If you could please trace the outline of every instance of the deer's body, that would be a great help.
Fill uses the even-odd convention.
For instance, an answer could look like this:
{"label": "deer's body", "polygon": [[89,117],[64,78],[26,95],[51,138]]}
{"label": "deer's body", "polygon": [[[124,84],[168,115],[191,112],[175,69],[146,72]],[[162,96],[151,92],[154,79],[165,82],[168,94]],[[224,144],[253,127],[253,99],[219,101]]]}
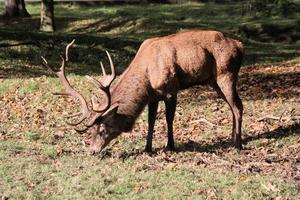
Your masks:
{"label": "deer's body", "polygon": [[[119,81],[109,94],[109,104],[110,108],[106,109],[104,114],[100,114],[96,115],[88,127],[92,126],[96,127],[92,131],[92,143],[91,148],[92,152],[99,152],[113,139],[122,133],[131,130],[136,119],[148,103],[149,110],[148,115],[149,124],[146,151],[152,151],[152,138],[157,110],[158,102],[164,100],[166,107],[166,119],[168,127],[168,140],[167,149],[174,150],[173,129],[173,122],[176,106],[177,94],[178,90],[187,88],[194,85],[203,84],[210,84],[229,105],[233,115],[233,121],[232,138],[236,148],[241,149],[241,134],[242,112],[243,110],[242,103],[236,91],[236,85],[238,73],[241,65],[243,54],[243,45],[238,41],[225,36],[221,32],[213,31],[192,30],[163,37],[158,37],[144,41],[130,65],[121,76]],[[105,89],[100,83],[100,88],[105,91]]]}
{"label": "deer's body", "polygon": [[[139,115],[147,104],[149,104],[149,118],[149,136],[147,150],[151,152],[151,141],[156,111],[158,101],[164,100],[167,107],[169,102],[176,105],[176,97],[178,90],[187,88],[194,85],[203,84],[211,84],[214,86],[225,84],[229,81],[235,89],[235,83],[242,59],[242,54],[243,48],[241,43],[237,41],[224,36],[222,33],[214,31],[189,31],[168,36],[151,39],[144,41],[130,65],[122,75],[119,81],[111,93],[112,97],[112,105],[118,105],[118,117],[115,117],[113,124],[123,131],[129,131],[134,124],[135,120]],[[173,149],[172,143],[168,148]],[[174,116],[171,116],[173,122]],[[174,115],[174,110],[171,114]]]}

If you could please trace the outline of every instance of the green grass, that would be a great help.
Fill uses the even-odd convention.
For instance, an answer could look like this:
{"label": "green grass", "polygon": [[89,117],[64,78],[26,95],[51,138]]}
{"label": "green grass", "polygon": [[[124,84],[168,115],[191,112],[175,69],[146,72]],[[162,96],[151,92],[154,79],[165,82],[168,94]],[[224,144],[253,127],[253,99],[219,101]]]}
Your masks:
{"label": "green grass", "polygon": [[[265,26],[277,25],[271,29],[281,30],[290,27],[296,27],[299,20],[298,12],[285,18],[279,16],[265,17],[242,15],[243,4],[192,3],[180,5],[151,4],[147,5],[116,5],[82,6],[75,4],[55,4],[57,33],[42,33],[38,31],[39,19],[39,4],[28,4],[27,7],[33,18],[0,22],[0,198],[19,199],[276,199],[299,199],[300,191],[299,178],[299,163],[300,139],[299,122],[290,120],[281,121],[263,120],[258,123],[257,118],[269,115],[279,116],[300,115],[299,85],[295,84],[299,79],[299,42],[274,42],[275,36],[266,34]],[[166,142],[166,130],[163,104],[160,105],[154,141],[154,154],[142,152],[146,142],[147,122],[147,108],[141,115],[131,133],[125,133],[99,155],[90,157],[87,153],[87,135],[80,135],[65,124],[63,116],[77,109],[77,104],[71,99],[54,96],[50,93],[61,90],[59,82],[52,73],[41,65],[40,55],[44,55],[54,67],[59,66],[59,55],[70,40],[76,38],[76,45],[70,52],[71,63],[67,69],[70,81],[85,97],[91,97],[92,92],[96,92],[83,76],[87,74],[99,78],[99,59],[108,65],[104,50],[110,50],[119,74],[128,66],[143,39],[183,31],[184,29],[218,29],[245,42],[247,55],[240,76],[239,88],[245,109],[243,131],[243,137],[245,150],[239,153],[231,148],[230,134],[231,130],[231,117],[229,107],[208,87],[197,87],[180,92],[174,125],[177,152],[165,152],[163,148]],[[254,26],[263,31],[254,38],[247,38],[244,33],[239,31],[245,24],[250,27]],[[197,120],[204,118],[216,126]]]}
{"label": "green grass", "polygon": [[[208,198],[229,199],[264,199],[268,197],[286,196],[291,197],[297,193],[297,188],[290,182],[271,177],[244,175],[235,174],[231,172],[222,173],[184,164],[175,166],[171,163],[163,162],[159,162],[150,157],[142,162],[130,158],[122,162],[111,159],[100,160],[99,158],[91,157],[83,155],[65,155],[57,156],[54,151],[48,149],[32,157],[28,158],[28,154],[33,150],[29,147],[25,147],[18,151],[11,151],[0,168],[0,174],[4,183],[4,188],[1,183],[0,189],[4,189],[4,195],[17,199],[49,198],[62,199],[79,199],[94,198],[117,199],[121,198],[132,199],[156,199],[160,198],[173,199],[204,199]],[[7,154],[8,151],[3,152],[3,144],[1,153]],[[17,157],[18,162],[14,162]]]}

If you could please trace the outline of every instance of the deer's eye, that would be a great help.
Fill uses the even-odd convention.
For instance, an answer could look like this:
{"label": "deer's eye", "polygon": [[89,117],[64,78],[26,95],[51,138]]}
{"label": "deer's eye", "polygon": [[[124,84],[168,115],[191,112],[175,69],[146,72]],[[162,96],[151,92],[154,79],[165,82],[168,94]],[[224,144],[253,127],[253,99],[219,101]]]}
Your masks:
{"label": "deer's eye", "polygon": [[106,132],[106,128],[104,124],[101,124],[99,129],[99,133],[100,135],[104,135]]}
{"label": "deer's eye", "polygon": [[105,124],[101,124],[100,126],[99,133],[103,139],[105,139],[109,138],[109,130],[108,130],[106,125]]}

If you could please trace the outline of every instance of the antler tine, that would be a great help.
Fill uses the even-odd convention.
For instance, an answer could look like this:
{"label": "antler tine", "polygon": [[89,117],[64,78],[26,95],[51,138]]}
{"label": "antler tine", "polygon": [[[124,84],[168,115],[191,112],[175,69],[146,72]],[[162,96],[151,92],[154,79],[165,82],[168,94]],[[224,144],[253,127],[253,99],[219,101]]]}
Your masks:
{"label": "antler tine", "polygon": [[[75,39],[74,39],[66,46],[65,53],[65,59],[61,56],[59,57],[63,58],[61,59],[66,61],[70,60],[68,58],[68,52],[70,47],[75,43]],[[43,59],[43,64],[54,72],[56,73],[58,71],[54,71],[56,70],[51,66],[50,66],[48,62],[45,58],[46,57],[41,56],[42,61]],[[62,65],[61,68],[64,67],[65,63],[62,63],[63,67]]]}
{"label": "antler tine", "polygon": [[97,80],[90,76],[86,75],[85,77],[91,82],[98,87],[102,89],[106,88],[104,87],[106,86],[103,86],[101,82]]}
{"label": "antler tine", "polygon": [[115,68],[111,57],[109,52],[107,50],[106,53],[108,57],[110,63],[111,71],[111,78],[108,85],[110,86],[113,81],[116,77]]}
{"label": "antler tine", "polygon": [[51,67],[48,65],[48,62],[42,55],[41,58],[43,60],[43,64],[47,66],[47,67]]}
{"label": "antler tine", "polygon": [[46,57],[41,56],[41,58],[43,61],[43,65],[44,65],[52,71],[56,73],[56,72],[52,66],[50,66],[48,62],[45,58]]}
{"label": "antler tine", "polygon": [[71,118],[82,115],[82,113],[80,112],[76,112],[78,113],[72,114],[67,116],[67,118]]}
{"label": "antler tine", "polygon": [[68,57],[68,52],[70,47],[75,43],[75,39],[74,39],[66,46],[65,53],[65,60],[68,61],[69,60]]}
{"label": "antler tine", "polygon": [[92,77],[88,76],[86,76],[87,79],[102,90],[103,91],[104,91],[106,99],[106,104],[105,104],[102,106],[98,105],[100,104],[96,102],[96,97],[94,96],[93,95],[91,99],[92,105],[92,107],[93,111],[98,112],[103,112],[107,110],[110,106],[111,102],[111,97],[109,89],[109,87],[106,87],[101,84],[102,83]]}
{"label": "antler tine", "polygon": [[103,76],[106,76],[106,72],[102,62],[100,61],[101,68],[102,70]]}
{"label": "antler tine", "polygon": [[101,61],[100,63],[104,77],[103,77],[102,81],[99,81],[90,76],[86,76],[87,79],[103,91],[104,91],[106,99],[106,104],[105,104],[102,106],[99,105],[99,103],[96,103],[95,96],[92,97],[92,101],[93,111],[98,112],[103,112],[107,110],[110,107],[111,103],[111,98],[110,91],[109,89],[111,84],[115,78],[116,76],[114,65],[111,57],[108,51],[106,51],[110,64],[111,70],[111,75],[106,75],[106,73],[103,65]]}

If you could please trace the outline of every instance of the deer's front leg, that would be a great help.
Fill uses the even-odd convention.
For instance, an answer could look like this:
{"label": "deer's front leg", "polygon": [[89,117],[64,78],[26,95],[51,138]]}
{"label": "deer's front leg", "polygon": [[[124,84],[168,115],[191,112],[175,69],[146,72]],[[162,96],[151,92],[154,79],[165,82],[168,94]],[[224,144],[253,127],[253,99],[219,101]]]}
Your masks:
{"label": "deer's front leg", "polygon": [[152,152],[152,143],[154,127],[156,118],[158,105],[158,101],[156,102],[150,102],[148,105],[148,130],[147,141],[145,149],[146,152]]}
{"label": "deer's front leg", "polygon": [[166,117],[168,132],[168,140],[166,148],[168,150],[173,151],[175,150],[173,134],[173,122],[176,109],[177,100],[177,96],[175,95],[165,99],[166,113]]}

